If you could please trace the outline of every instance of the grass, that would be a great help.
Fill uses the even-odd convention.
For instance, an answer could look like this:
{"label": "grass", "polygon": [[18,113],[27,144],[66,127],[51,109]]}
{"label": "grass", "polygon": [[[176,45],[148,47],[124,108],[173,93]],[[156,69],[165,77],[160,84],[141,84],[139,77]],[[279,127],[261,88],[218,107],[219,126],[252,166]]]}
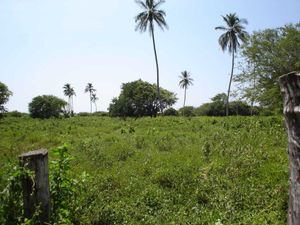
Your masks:
{"label": "grass", "polygon": [[106,225],[104,224],[163,224],[231,224],[259,225],[268,224],[286,224],[288,177],[287,142],[282,117],[261,117],[197,118],[164,117],[120,120],[116,118],[100,117],[77,117],[66,119],[35,120],[28,118],[15,118],[11,117],[0,120],[0,176],[0,187],[4,188],[6,166],[8,162],[16,162],[18,154],[35,149],[46,148],[50,150],[50,158],[54,158],[51,149],[67,142],[73,157],[72,170],[75,174],[85,171],[93,177],[89,180],[90,190],[82,194],[82,198],[89,202],[89,208],[80,218],[82,224]]}

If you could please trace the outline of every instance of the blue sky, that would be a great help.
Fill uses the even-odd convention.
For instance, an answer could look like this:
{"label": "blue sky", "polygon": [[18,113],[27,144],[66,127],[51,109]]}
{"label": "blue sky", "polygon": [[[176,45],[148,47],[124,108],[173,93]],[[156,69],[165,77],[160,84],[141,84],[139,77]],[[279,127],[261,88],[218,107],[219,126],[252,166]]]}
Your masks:
{"label": "blue sky", "polygon": [[[140,10],[133,0],[28,0],[0,0],[0,81],[6,84],[14,94],[7,105],[8,110],[28,111],[28,104],[35,96],[45,94],[52,94],[67,100],[63,95],[62,88],[65,83],[70,83],[75,89],[77,95],[74,100],[74,107],[76,112],[89,111],[89,96],[83,92],[88,81],[94,84],[99,97],[98,110],[106,111],[111,99],[119,95],[121,84],[139,79],[154,83],[156,82],[156,71],[151,39],[148,33],[135,32],[135,26],[134,17]],[[163,32],[156,28],[156,37],[161,77],[161,86],[176,93],[179,99],[175,106],[177,109],[183,105],[183,91],[178,85],[180,72],[184,70],[190,71],[194,80],[194,85],[187,90],[187,105],[198,106],[210,100],[215,94],[226,91],[228,85],[231,59],[228,53],[222,53],[217,41],[221,33],[213,28],[223,24],[221,16],[230,13],[236,13],[239,17],[248,19],[247,31],[251,33],[255,30],[278,27],[290,23],[300,22],[300,0],[246,0],[242,1],[230,0],[212,0],[208,1],[196,0],[179,1],[175,0],[168,0],[160,7],[167,12],[166,20],[170,28]]]}

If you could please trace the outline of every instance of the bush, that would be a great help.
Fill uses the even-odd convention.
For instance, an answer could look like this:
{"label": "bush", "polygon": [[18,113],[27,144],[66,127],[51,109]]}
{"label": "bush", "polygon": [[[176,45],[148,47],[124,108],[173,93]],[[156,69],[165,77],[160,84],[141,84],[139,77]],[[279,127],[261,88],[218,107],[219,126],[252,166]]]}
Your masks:
{"label": "bush", "polygon": [[94,116],[98,116],[102,117],[109,116],[109,113],[107,112],[102,111],[98,111],[91,114]]}
{"label": "bush", "polygon": [[195,108],[192,106],[187,106],[183,107],[178,110],[179,114],[180,115],[189,117],[194,116],[195,116]]}
{"label": "bush", "polygon": [[163,115],[166,116],[178,116],[178,111],[175,109],[171,107],[172,108],[169,108],[163,112]]}
{"label": "bush", "polygon": [[5,113],[5,116],[8,117],[17,117],[17,118],[29,116],[28,115],[27,113],[23,113],[18,111],[12,111],[10,112]]}
{"label": "bush", "polygon": [[91,114],[87,112],[80,112],[75,115],[85,117],[87,116],[90,116]]}
{"label": "bush", "polygon": [[12,92],[10,91],[6,85],[1,82],[0,83],[0,113],[6,112],[6,110],[4,106],[4,104],[8,102],[9,98],[12,94]]}
{"label": "bush", "polygon": [[65,115],[66,113],[64,109],[64,108],[67,104],[65,101],[57,97],[50,95],[45,95],[41,96],[34,97],[31,103],[29,103],[29,108],[30,116],[34,118],[40,118],[44,119],[52,117],[56,117],[56,118],[62,115],[63,114]]}

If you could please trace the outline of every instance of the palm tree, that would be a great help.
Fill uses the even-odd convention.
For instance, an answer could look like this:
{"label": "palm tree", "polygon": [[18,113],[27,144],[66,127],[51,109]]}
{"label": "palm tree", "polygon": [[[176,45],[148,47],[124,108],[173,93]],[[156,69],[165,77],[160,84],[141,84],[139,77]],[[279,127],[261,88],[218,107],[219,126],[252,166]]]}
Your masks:
{"label": "palm tree", "polygon": [[96,96],[96,93],[93,93],[91,96],[91,103],[92,101],[95,105],[95,112],[97,112],[97,106],[96,101],[100,99]]}
{"label": "palm tree", "polygon": [[72,113],[74,109],[73,108],[73,96],[76,96],[76,94],[74,90],[69,83],[65,84],[63,87],[64,91],[64,95],[68,97],[68,109],[69,113]]}
{"label": "palm tree", "polygon": [[185,71],[181,72],[181,76],[178,77],[181,79],[179,83],[179,86],[184,89],[184,100],[183,107],[185,107],[186,99],[186,91],[188,87],[188,86],[193,85],[193,79],[191,78],[191,74],[189,73],[190,72]]}
{"label": "palm tree", "polygon": [[142,1],[140,0],[136,0],[136,2],[143,10],[142,12],[138,14],[135,18],[135,22],[137,23],[136,28],[135,30],[139,30],[141,32],[145,32],[147,29],[152,37],[152,39],[154,52],[156,65],[157,79],[157,97],[159,104],[160,102],[160,98],[159,77],[159,69],[155,42],[154,31],[154,23],[155,23],[163,30],[168,27],[164,17],[166,16],[166,13],[162,10],[158,9],[161,4],[165,3],[165,0],[146,0]]}
{"label": "palm tree", "polygon": [[232,64],[231,73],[228,90],[227,94],[226,109],[226,116],[228,116],[229,112],[229,98],[232,80],[233,76],[234,68],[234,63],[235,53],[237,52],[237,48],[241,46],[240,45],[239,40],[243,42],[246,42],[248,35],[249,34],[245,31],[245,27],[242,25],[248,23],[246,19],[240,19],[235,13],[233,14],[227,14],[226,16],[222,16],[223,19],[226,25],[227,26],[219,26],[214,29],[219,30],[225,31],[225,33],[224,33],[220,36],[218,41],[223,51],[228,50],[232,55]]}
{"label": "palm tree", "polygon": [[90,101],[90,113],[92,113],[92,95],[96,90],[96,88],[95,90],[92,84],[93,83],[88,83],[84,91],[85,91],[85,93],[89,92],[90,98],[89,97]]}

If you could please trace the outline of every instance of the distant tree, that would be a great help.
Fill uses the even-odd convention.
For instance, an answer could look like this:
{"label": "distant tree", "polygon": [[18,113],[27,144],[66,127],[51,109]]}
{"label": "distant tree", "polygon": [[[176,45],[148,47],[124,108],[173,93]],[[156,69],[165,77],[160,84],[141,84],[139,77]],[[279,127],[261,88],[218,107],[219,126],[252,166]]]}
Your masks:
{"label": "distant tree", "polygon": [[95,112],[97,112],[97,106],[96,101],[99,100],[99,99],[96,94],[97,93],[93,93],[91,97],[91,101],[94,103],[95,107]]}
{"label": "distant tree", "polygon": [[187,106],[183,107],[178,110],[179,114],[187,117],[195,116],[195,108],[192,106]]}
{"label": "distant tree", "polygon": [[164,117],[165,116],[178,116],[178,111],[175,109],[171,107],[167,109],[163,112]]}
{"label": "distant tree", "polygon": [[95,90],[92,84],[93,83],[88,83],[85,89],[85,93],[87,93],[88,92],[90,96],[89,100],[90,98],[90,113],[92,113],[92,95],[96,90],[96,88]]}
{"label": "distant tree", "polygon": [[179,77],[180,79],[179,86],[184,89],[184,99],[183,108],[185,107],[186,99],[186,92],[187,88],[191,85],[193,85],[193,79],[191,77],[190,73],[186,71],[183,71]]}
{"label": "distant tree", "polygon": [[139,32],[144,32],[148,30],[152,38],[154,52],[156,65],[157,79],[157,94],[158,102],[160,102],[160,96],[159,75],[159,68],[157,56],[157,55],[154,32],[154,26],[155,22],[158,26],[158,27],[164,30],[164,28],[168,28],[167,24],[165,20],[166,13],[162,10],[158,9],[161,4],[165,3],[165,1],[163,0],[157,0],[159,1],[151,0],[146,0],[142,1],[140,0],[136,0],[136,3],[144,10],[135,17],[135,21],[137,24],[135,29],[141,31]]}
{"label": "distant tree", "polygon": [[6,110],[4,106],[8,101],[10,96],[13,94],[4,83],[0,82],[0,114],[4,112],[6,112]]}
{"label": "distant tree", "polygon": [[239,88],[242,98],[246,100],[251,104],[252,102],[260,105],[266,111],[275,114],[282,113],[282,99],[278,83],[279,76],[286,74],[292,71],[300,71],[300,22],[296,24],[289,24],[282,27],[271,29],[267,29],[253,33],[250,37],[246,44],[242,46],[241,57],[241,63],[240,69],[242,72],[235,77],[235,81],[239,84]]}
{"label": "distant tree", "polygon": [[119,116],[123,117],[130,116],[136,117],[145,116],[156,116],[159,111],[166,108],[171,106],[175,103],[177,99],[174,93],[168,91],[162,88],[161,89],[161,98],[159,103],[156,94],[156,86],[147,82],[140,80],[130,82],[123,84],[122,83],[121,92],[118,98],[114,98],[108,109],[111,116]]}
{"label": "distant tree", "polygon": [[64,114],[64,107],[68,104],[65,101],[55,96],[51,95],[44,95],[40,96],[34,97],[31,103],[29,103],[29,108],[30,116],[34,118],[40,118],[44,119],[52,117],[59,117],[63,112]]}
{"label": "distant tree", "polygon": [[70,114],[73,114],[74,110],[73,103],[73,96],[76,96],[76,94],[74,90],[68,82],[67,84],[65,84],[63,88],[64,90],[64,95],[68,97],[68,110]]}
{"label": "distant tree", "polygon": [[[226,114],[226,106],[227,96],[225,93],[221,93],[219,94],[218,94],[212,98],[211,97],[212,102],[202,104],[202,105],[194,110],[195,114],[198,116],[225,116]],[[240,101],[233,101],[229,103],[228,115],[245,115],[243,116],[251,115],[251,106],[249,106],[246,102]],[[258,114],[258,110],[253,110],[253,114],[257,115]]]}
{"label": "distant tree", "polygon": [[231,86],[234,70],[234,64],[235,54],[240,46],[239,40],[243,42],[243,43],[246,42],[248,34],[245,30],[245,28],[242,24],[247,24],[247,20],[238,18],[236,14],[232,14],[227,14],[226,16],[222,16],[223,19],[226,25],[227,26],[219,26],[214,29],[219,30],[225,31],[226,32],[222,34],[219,39],[219,43],[223,51],[228,50],[232,55],[232,65],[230,78],[227,95],[226,110],[226,114],[228,117],[229,111],[229,99]]}

